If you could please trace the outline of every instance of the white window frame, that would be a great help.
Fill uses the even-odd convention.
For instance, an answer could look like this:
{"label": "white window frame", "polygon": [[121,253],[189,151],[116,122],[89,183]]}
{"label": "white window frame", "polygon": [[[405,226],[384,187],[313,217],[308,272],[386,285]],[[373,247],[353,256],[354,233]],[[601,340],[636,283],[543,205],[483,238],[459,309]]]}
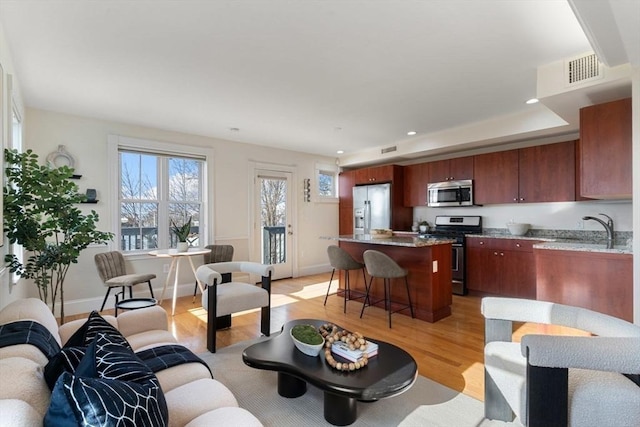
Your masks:
{"label": "white window frame", "polygon": [[[214,199],[213,195],[214,185],[214,150],[209,148],[156,141],[117,135],[108,135],[108,157],[109,185],[107,197],[109,201],[111,220],[111,230],[114,234],[114,238],[110,243],[110,250],[119,250],[120,232],[120,171],[119,150],[139,151],[166,156],[187,157],[198,157],[203,158],[204,162],[202,181],[202,209],[200,214],[201,222],[199,226],[199,246],[204,246],[209,242],[215,241],[213,232],[214,228]],[[125,251],[124,255],[129,257],[143,255],[148,255],[149,250]],[[158,249],[168,249],[162,247]]]}
{"label": "white window frame", "polygon": [[[23,152],[23,120],[16,102],[11,96],[11,108],[9,118],[9,135],[11,148],[16,150],[21,153]],[[20,263],[24,263],[24,251],[23,246],[17,243],[10,245],[10,253],[14,254]],[[12,284],[17,284],[21,278],[17,272],[14,272],[11,278]]]}
{"label": "white window frame", "polygon": [[[314,181],[314,185],[312,191],[312,198],[319,202],[332,203],[338,203],[339,201],[338,195],[339,187],[338,189],[339,171],[339,166],[321,162],[316,162],[315,166]],[[320,184],[319,175],[322,173],[331,173],[333,176],[333,195],[329,196],[321,195],[319,189]]]}

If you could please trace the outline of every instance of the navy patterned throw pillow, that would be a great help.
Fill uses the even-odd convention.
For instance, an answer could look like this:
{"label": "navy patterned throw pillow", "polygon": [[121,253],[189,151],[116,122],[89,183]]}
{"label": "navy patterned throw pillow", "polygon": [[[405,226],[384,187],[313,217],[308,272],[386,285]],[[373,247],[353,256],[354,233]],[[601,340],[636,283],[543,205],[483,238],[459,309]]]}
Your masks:
{"label": "navy patterned throw pillow", "polygon": [[89,345],[99,333],[105,333],[114,336],[120,337],[122,344],[130,348],[129,344],[122,334],[113,326],[102,317],[96,310],[90,313],[87,321],[73,334],[65,344],[64,347],[85,347]]}
{"label": "navy patterned throw pillow", "polygon": [[84,357],[73,374],[65,372],[58,378],[53,391],[49,408],[44,420],[44,426],[69,426],[84,425],[107,426],[154,426],[167,426],[168,412],[164,396],[157,379],[151,370],[128,348],[114,341],[109,335],[99,334],[88,348]]}
{"label": "navy patterned throw pillow", "polygon": [[57,354],[51,358],[44,368],[44,378],[50,390],[53,390],[58,377],[64,372],[74,373],[78,365],[79,365],[87,350],[87,347],[65,347]]}

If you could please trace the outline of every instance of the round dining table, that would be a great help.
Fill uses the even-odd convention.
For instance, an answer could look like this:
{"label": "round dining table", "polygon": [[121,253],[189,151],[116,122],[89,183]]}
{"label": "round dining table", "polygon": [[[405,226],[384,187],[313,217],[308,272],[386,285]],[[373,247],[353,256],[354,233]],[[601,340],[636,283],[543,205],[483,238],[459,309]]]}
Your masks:
{"label": "round dining table", "polygon": [[178,283],[180,272],[180,268],[181,260],[186,258],[189,262],[193,273],[199,286],[201,291],[205,290],[203,286],[197,279],[195,267],[192,260],[192,257],[206,254],[210,252],[210,249],[191,248],[184,252],[180,252],[176,249],[160,250],[156,250],[149,252],[150,255],[165,258],[171,258],[171,262],[169,272],[167,275],[160,299],[160,304],[162,302],[173,271],[174,277],[172,307],[171,315],[175,315],[175,309],[177,294]]}

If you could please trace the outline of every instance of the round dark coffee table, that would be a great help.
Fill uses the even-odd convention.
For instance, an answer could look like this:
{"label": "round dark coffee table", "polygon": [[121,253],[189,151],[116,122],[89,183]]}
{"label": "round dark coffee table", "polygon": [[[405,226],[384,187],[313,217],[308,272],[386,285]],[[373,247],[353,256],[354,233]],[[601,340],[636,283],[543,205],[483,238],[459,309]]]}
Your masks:
{"label": "round dark coffee table", "polygon": [[[306,392],[308,383],[324,391],[324,416],[326,421],[334,425],[350,425],[357,419],[357,401],[370,402],[397,395],[411,387],[417,378],[417,364],[410,354],[398,347],[388,343],[367,338],[379,345],[378,355],[372,357],[366,367],[352,372],[337,371],[329,366],[322,351],[318,357],[310,357],[297,350],[290,336],[289,330],[296,324],[310,324],[319,327],[327,321],[308,319],[299,319],[285,323],[280,334],[249,347],[243,351],[243,361],[250,367],[278,372],[278,393],[284,397],[294,398],[301,396]],[[336,356],[336,360],[345,360],[340,358]]]}

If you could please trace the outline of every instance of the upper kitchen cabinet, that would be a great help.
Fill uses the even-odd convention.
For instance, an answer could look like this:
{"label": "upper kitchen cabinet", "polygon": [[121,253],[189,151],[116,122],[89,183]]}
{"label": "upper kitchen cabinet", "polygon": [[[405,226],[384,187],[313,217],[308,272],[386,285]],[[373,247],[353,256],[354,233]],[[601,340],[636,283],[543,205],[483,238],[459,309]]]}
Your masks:
{"label": "upper kitchen cabinet", "polygon": [[421,163],[419,164],[409,165],[404,167],[404,205],[410,207],[421,206],[425,206],[427,201],[427,185],[429,181],[429,163]]}
{"label": "upper kitchen cabinet", "polygon": [[478,155],[474,157],[474,204],[500,204],[517,202],[518,194],[518,150],[511,150]]}
{"label": "upper kitchen cabinet", "polygon": [[599,199],[630,199],[632,192],[632,150],[631,97],[620,100],[582,108],[580,112],[580,191],[583,197]]}
{"label": "upper kitchen cabinet", "polygon": [[519,185],[518,202],[548,202],[575,201],[575,191],[576,187],[575,176],[575,141],[559,143],[519,149]]}
{"label": "upper kitchen cabinet", "polygon": [[355,171],[344,171],[339,174],[339,202],[341,206],[349,207],[353,207],[353,198],[352,189],[355,184]]}
{"label": "upper kitchen cabinet", "polygon": [[432,162],[429,163],[429,175],[428,182],[432,183],[448,181],[472,179],[474,178],[474,158],[470,156],[466,157],[456,158]]}
{"label": "upper kitchen cabinet", "polygon": [[474,203],[481,204],[525,203],[569,201],[575,201],[575,141],[558,143],[479,155],[474,157]]}
{"label": "upper kitchen cabinet", "polygon": [[359,169],[355,171],[355,184],[357,185],[393,182],[396,174],[397,174],[397,168],[401,168],[401,166],[393,165],[384,165],[386,166],[381,166]]}

